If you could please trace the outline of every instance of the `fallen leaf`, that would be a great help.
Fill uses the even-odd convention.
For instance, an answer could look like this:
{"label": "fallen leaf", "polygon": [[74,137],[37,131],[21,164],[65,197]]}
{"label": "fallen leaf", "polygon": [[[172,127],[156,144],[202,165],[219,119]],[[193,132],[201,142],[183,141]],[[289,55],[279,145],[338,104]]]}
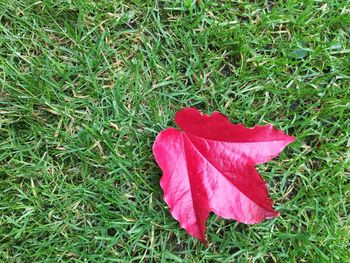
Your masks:
{"label": "fallen leaf", "polygon": [[280,214],[272,208],[273,202],[268,196],[267,186],[260,175],[255,169],[255,165],[269,161],[280,153],[286,145],[294,141],[294,138],[285,134],[281,131],[276,130],[271,124],[264,126],[256,126],[252,128],[248,128],[241,124],[233,125],[227,117],[216,111],[210,116],[204,115],[194,108],[186,108],[181,110],[176,114],[175,121],[181,130],[169,128],[160,132],[153,145],[153,150],[156,160],[163,172],[160,183],[164,193],[163,198],[170,208],[171,214],[189,234],[205,243],[205,223],[211,211],[222,218],[233,219],[246,224],[252,224],[260,222],[264,219],[270,219]]}

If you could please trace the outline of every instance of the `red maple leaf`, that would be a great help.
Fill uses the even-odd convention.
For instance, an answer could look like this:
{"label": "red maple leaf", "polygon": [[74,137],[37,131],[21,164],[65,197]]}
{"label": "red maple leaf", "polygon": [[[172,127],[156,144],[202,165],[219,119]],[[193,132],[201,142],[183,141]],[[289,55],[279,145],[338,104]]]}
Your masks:
{"label": "red maple leaf", "polygon": [[233,125],[227,117],[218,112],[214,112],[211,116],[203,115],[197,110],[193,108],[186,108],[179,111],[175,117],[175,121],[181,130],[169,128],[159,133],[153,146],[153,150],[156,160],[163,172],[160,184],[164,192],[163,198],[170,208],[171,214],[189,234],[205,243],[205,223],[211,211],[222,218],[233,219],[246,224],[252,224],[280,215],[272,206],[272,201],[268,196],[267,186],[260,175],[255,169],[255,165],[269,161],[280,153],[286,145],[294,141],[294,138],[285,134],[281,131],[276,130],[271,124],[249,128],[241,124]]}

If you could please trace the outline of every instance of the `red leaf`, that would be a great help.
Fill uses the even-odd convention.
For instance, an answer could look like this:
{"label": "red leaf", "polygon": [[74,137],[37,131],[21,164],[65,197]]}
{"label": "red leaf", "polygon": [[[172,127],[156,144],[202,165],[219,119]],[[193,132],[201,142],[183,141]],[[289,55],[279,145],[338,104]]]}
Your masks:
{"label": "red leaf", "polygon": [[233,219],[246,224],[252,224],[280,215],[272,206],[272,201],[268,196],[267,186],[255,168],[256,164],[267,162],[279,154],[285,146],[294,141],[294,138],[277,130],[271,125],[248,128],[241,124],[233,125],[227,117],[218,112],[214,112],[211,116],[203,115],[194,108],[186,108],[178,112],[175,117],[175,122],[182,130],[171,128],[162,131],[157,137],[153,146],[153,150],[156,160],[163,172],[160,184],[164,192],[164,199],[170,208],[172,215],[188,233],[205,243],[205,224],[210,211],[224,218]]}

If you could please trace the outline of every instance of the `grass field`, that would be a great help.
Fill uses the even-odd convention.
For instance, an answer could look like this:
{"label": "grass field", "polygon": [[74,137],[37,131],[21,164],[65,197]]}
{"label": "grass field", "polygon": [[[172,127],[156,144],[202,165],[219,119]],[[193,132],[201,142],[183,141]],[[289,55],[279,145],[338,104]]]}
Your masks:
{"label": "grass field", "polygon": [[[350,161],[350,4],[347,0],[306,1],[242,1],[141,0],[137,1],[79,0],[1,0],[0,5],[0,262],[332,262],[349,262],[350,222]],[[161,173],[154,160],[151,148],[157,132],[174,125],[173,116],[181,107],[194,106],[206,113],[218,110],[230,117],[233,122],[251,126],[271,123],[297,138],[279,157],[266,164],[258,166],[259,171],[268,183],[270,194],[282,216],[256,225],[243,225],[211,215],[207,224],[207,247],[188,235],[171,216],[163,200],[159,181]]]}

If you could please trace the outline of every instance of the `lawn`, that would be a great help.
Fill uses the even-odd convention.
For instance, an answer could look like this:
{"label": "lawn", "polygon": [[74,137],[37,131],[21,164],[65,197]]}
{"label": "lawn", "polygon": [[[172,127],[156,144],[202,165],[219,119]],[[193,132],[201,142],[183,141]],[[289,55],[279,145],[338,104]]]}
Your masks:
{"label": "lawn", "polygon": [[[0,4],[0,262],[318,262],[348,262],[350,258],[350,169],[350,6],[348,0],[306,1],[293,0],[277,1],[137,0],[133,1],[85,0],[2,0]],[[171,216],[163,199],[159,182],[161,174],[152,154],[152,145],[156,135],[164,128],[175,125],[172,117],[180,109],[189,106],[195,107],[208,114],[218,109],[236,123],[243,123],[250,127],[270,123],[297,138],[279,157],[257,168],[268,184],[270,195],[282,216],[254,225],[246,225],[210,215],[207,225],[208,247],[188,235]]]}

